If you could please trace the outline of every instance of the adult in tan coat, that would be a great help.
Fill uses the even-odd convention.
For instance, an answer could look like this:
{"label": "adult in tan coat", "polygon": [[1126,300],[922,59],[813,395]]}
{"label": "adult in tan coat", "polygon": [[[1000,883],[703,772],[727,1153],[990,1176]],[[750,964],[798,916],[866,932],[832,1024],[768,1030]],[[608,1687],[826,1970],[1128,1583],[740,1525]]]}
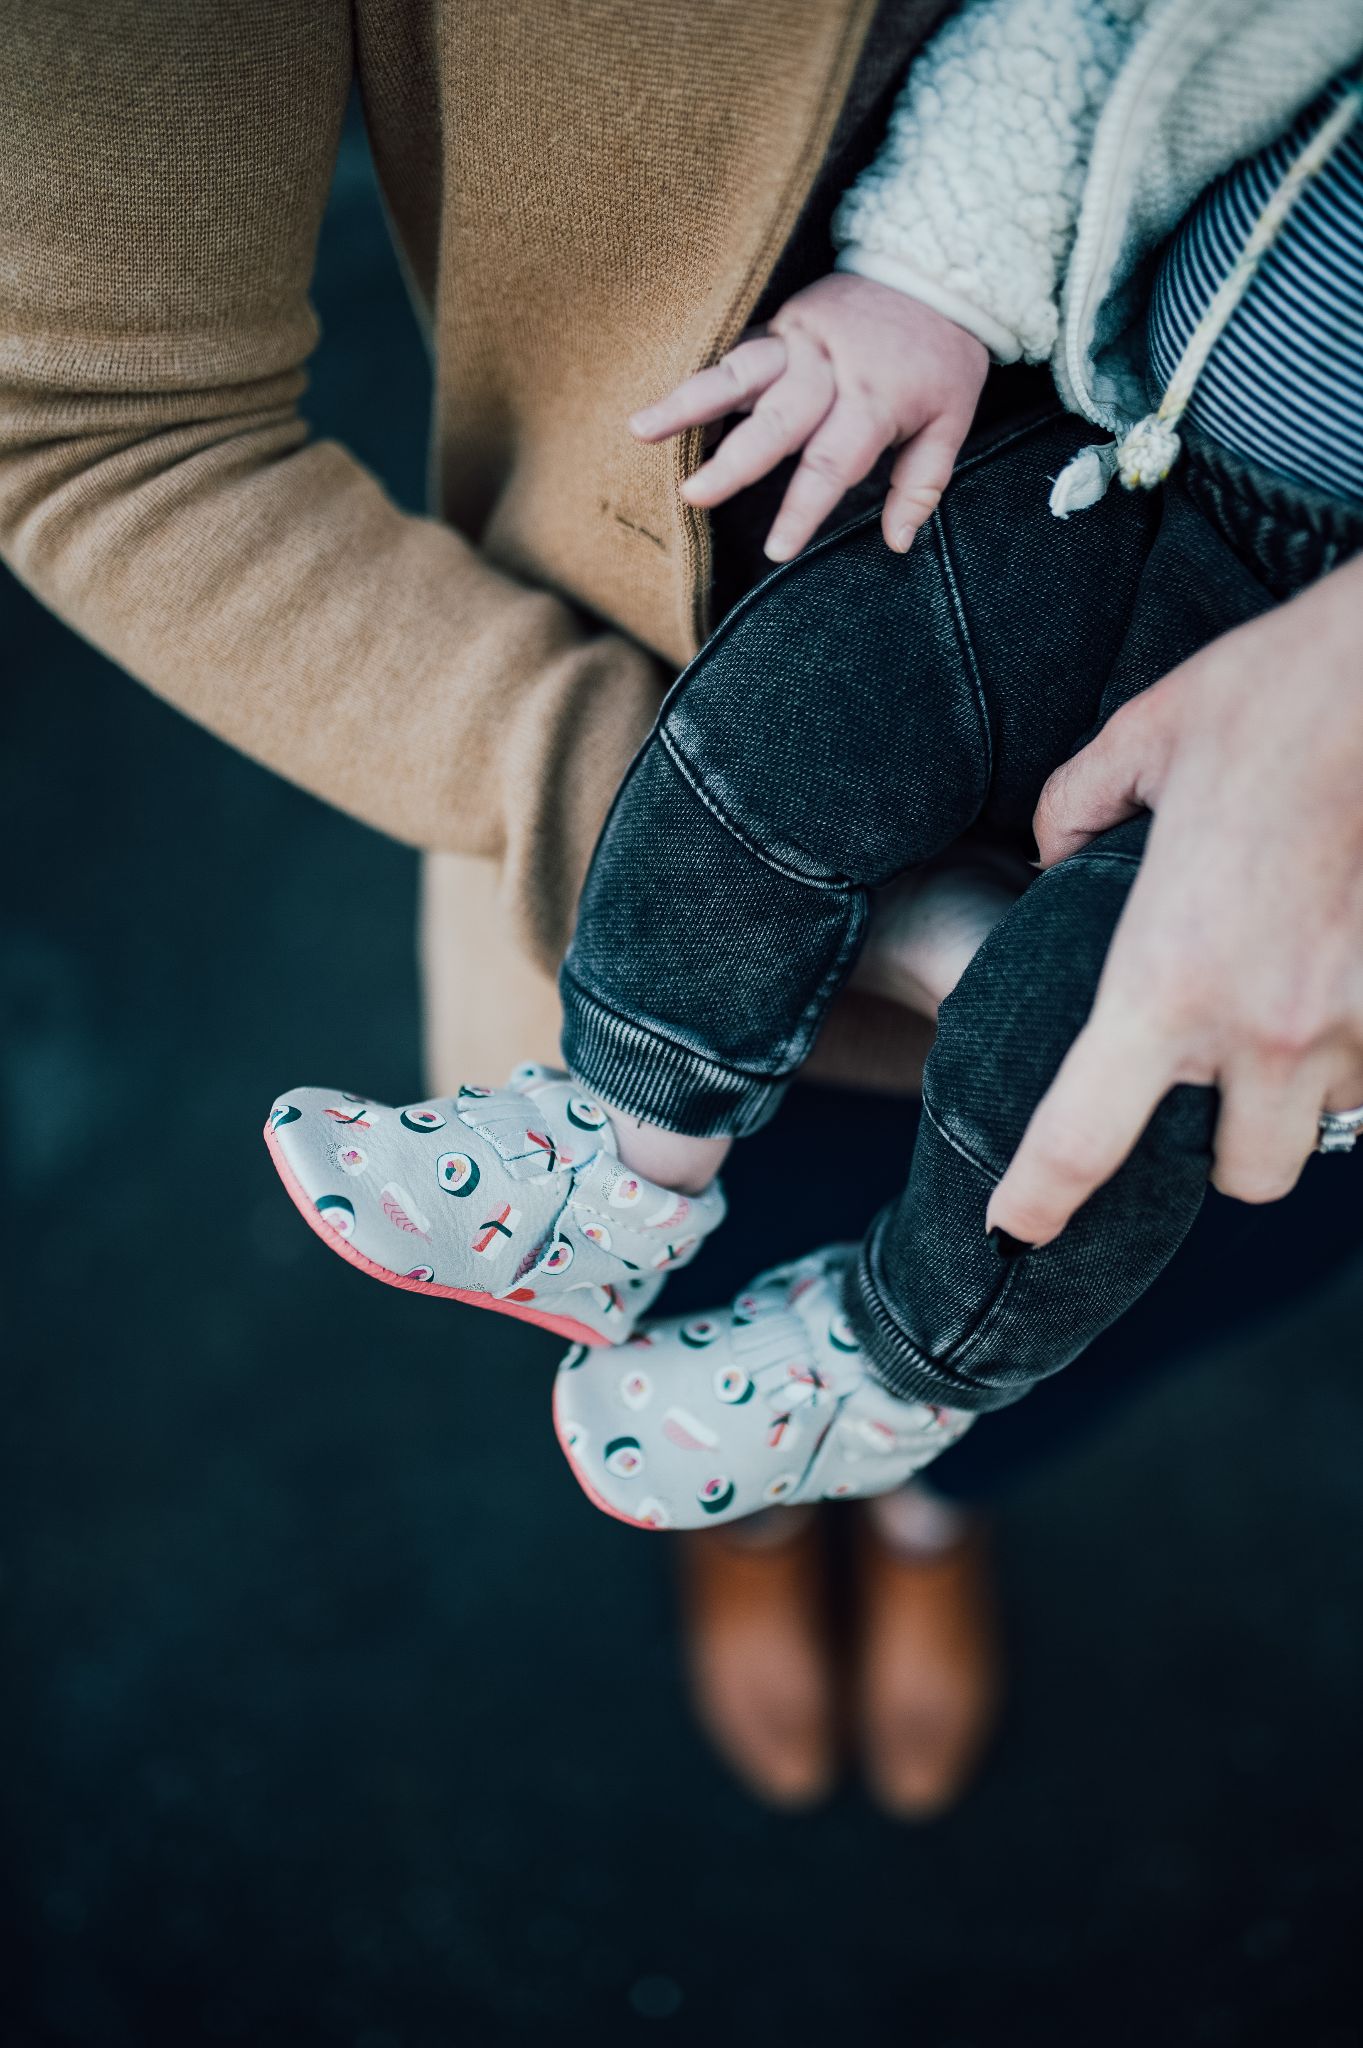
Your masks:
{"label": "adult in tan coat", "polygon": [[[647,8],[612,0],[471,6],[463,0],[249,0],[210,10],[179,0],[0,1],[0,551],[19,576],[79,631],[165,699],[259,761],[425,854],[422,919],[431,1089],[500,1072],[514,1052],[555,1054],[555,971],[599,821],[670,677],[705,637],[716,572],[732,597],[761,561],[732,520],[717,552],[710,522],[677,493],[699,445],[644,448],[625,429],[628,414],[731,345],[761,303],[827,269],[827,217],[880,139],[890,97],[947,0],[696,0]],[[307,297],[320,225],[351,88],[358,86],[386,205],[435,364],[432,517],[407,516],[343,447],[311,439],[299,408],[318,328]],[[696,1667],[713,1732],[761,1791],[800,1798],[823,1784],[830,1765],[832,1674],[823,1663],[804,1560],[699,1540],[689,1553]],[[899,1668],[923,1631],[946,1646],[956,1731],[940,1738],[933,1803],[969,1744],[988,1656],[979,1628],[978,1564],[952,1572],[903,1582]],[[849,997],[819,1051],[826,1077],[912,1086],[925,1036],[893,1003]]]}

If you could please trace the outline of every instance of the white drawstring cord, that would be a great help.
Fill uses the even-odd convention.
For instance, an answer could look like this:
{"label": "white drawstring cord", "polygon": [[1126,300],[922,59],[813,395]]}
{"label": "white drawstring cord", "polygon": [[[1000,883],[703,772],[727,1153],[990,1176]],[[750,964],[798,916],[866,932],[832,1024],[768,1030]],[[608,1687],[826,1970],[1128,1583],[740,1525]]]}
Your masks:
{"label": "white drawstring cord", "polygon": [[1213,349],[1249,287],[1306,183],[1324,166],[1363,108],[1363,77],[1352,81],[1341,101],[1293,160],[1253,225],[1235,262],[1189,337],[1156,410],[1135,423],[1121,440],[1082,449],[1055,481],[1049,506],[1061,518],[1098,500],[1115,472],[1126,489],[1152,488],[1165,480],[1179,457],[1182,443],[1177,428]]}

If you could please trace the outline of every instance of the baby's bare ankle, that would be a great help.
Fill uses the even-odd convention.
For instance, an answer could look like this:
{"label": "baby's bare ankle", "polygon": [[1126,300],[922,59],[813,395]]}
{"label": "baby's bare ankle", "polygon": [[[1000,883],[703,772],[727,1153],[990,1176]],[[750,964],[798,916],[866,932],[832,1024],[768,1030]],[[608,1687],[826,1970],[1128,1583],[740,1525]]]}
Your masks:
{"label": "baby's bare ankle", "polygon": [[630,1170],[677,1192],[696,1196],[709,1187],[725,1161],[732,1142],[729,1138],[695,1138],[672,1132],[619,1111],[611,1112],[620,1161]]}

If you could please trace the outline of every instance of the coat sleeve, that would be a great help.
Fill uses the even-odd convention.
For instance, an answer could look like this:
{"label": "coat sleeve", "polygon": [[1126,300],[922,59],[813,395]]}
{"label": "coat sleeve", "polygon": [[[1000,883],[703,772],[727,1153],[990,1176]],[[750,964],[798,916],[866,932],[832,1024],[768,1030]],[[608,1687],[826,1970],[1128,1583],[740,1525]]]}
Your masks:
{"label": "coat sleeve", "polygon": [[1096,121],[1145,6],[1140,0],[966,0],[917,59],[894,108],[886,141],[877,157],[845,196],[833,223],[840,267],[896,287],[928,303],[980,336],[998,361],[1043,360],[1050,354],[1058,332],[1060,287],[1073,238]]}
{"label": "coat sleeve", "polygon": [[658,703],[659,669],[622,635],[587,632],[567,605],[497,572],[447,525],[402,513],[343,447],[311,440],[297,409],[317,331],[307,292],[352,75],[348,0],[241,0],[229,9],[178,0],[0,0],[0,554],[42,600],[150,688],[233,745],[369,824],[416,845],[495,856],[503,863],[508,913],[526,949],[548,963],[560,954],[599,820]]}

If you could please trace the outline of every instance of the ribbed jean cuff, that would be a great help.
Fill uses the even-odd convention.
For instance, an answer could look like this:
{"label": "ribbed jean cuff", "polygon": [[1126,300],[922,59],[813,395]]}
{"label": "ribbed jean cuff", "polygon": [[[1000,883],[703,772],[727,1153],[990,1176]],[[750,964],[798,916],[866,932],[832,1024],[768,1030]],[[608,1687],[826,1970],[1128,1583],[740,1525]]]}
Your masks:
{"label": "ribbed jean cuff", "polygon": [[608,1106],[679,1134],[699,1138],[748,1136],[770,1120],[792,1078],[749,1073],[732,1068],[637,1021],[620,1016],[583,989],[565,966],[559,974],[563,1011],[562,1059],[572,1074]]}
{"label": "ribbed jean cuff", "polygon": [[872,1377],[896,1398],[975,1412],[986,1412],[1010,1406],[1028,1392],[1032,1381],[1025,1379],[1016,1384],[988,1385],[961,1376],[924,1354],[903,1331],[884,1300],[873,1273],[872,1258],[877,1228],[873,1226],[858,1257],[848,1265],[844,1287],[844,1308],[860,1342]]}

